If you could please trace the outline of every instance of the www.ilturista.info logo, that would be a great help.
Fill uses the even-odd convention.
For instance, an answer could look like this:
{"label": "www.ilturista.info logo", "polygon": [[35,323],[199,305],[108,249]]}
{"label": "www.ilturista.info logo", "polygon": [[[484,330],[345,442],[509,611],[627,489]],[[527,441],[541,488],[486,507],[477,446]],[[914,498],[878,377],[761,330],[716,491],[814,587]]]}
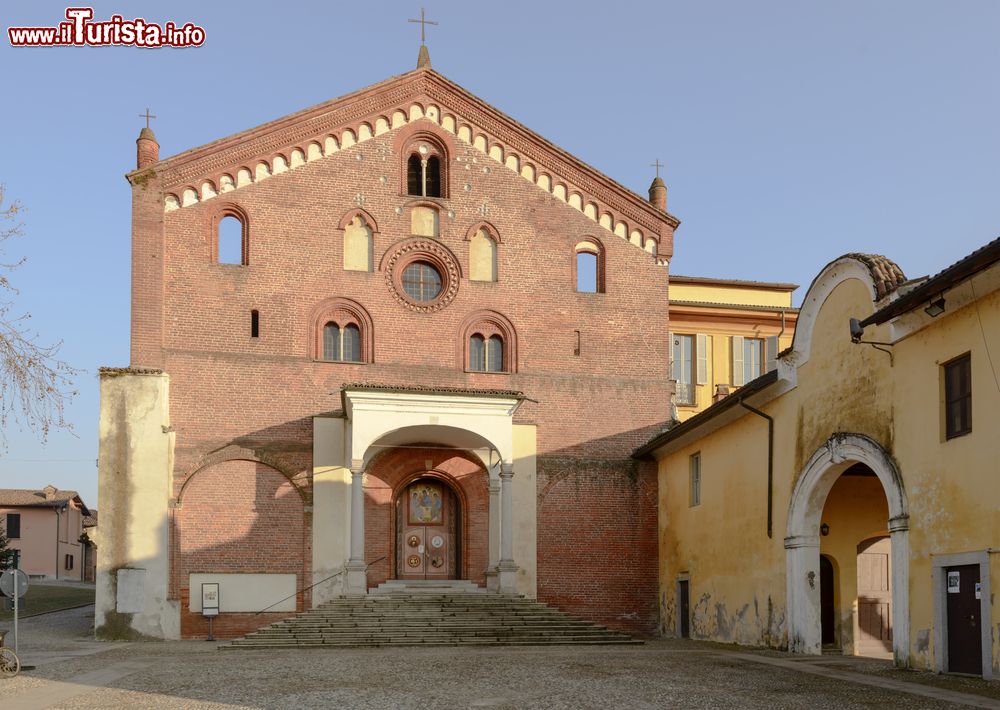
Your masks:
{"label": "www.ilturista.info logo", "polygon": [[138,18],[126,20],[120,15],[114,15],[107,21],[93,22],[93,7],[72,7],[65,10],[66,22],[61,22],[55,27],[10,27],[7,31],[11,46],[132,46],[148,48],[169,47],[189,47],[202,45],[205,40],[205,29],[189,22],[181,26],[169,21],[161,25]]}

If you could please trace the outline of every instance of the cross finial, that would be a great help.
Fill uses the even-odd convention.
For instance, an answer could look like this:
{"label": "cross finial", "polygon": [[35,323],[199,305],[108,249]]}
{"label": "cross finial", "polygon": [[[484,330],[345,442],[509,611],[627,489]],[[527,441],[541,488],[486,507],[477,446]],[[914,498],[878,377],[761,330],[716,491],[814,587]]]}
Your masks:
{"label": "cross finial", "polygon": [[656,171],[656,177],[660,177],[660,168],[665,166],[657,159],[649,166],[655,167]]}
{"label": "cross finial", "polygon": [[438,25],[439,23],[435,21],[429,21],[425,19],[425,9],[421,7],[421,19],[408,19],[408,23],[417,23],[421,24],[421,45],[425,45],[425,25]]}
{"label": "cross finial", "polygon": [[140,114],[139,117],[146,119],[146,128],[150,128],[150,119],[154,119],[158,116],[151,115],[148,106],[144,114]]}

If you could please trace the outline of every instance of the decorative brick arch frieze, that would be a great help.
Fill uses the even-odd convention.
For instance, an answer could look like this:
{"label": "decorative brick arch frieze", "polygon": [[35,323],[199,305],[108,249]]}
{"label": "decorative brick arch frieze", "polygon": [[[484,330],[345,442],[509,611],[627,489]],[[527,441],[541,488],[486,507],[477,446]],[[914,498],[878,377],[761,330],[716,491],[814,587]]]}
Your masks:
{"label": "decorative brick arch frieze", "polygon": [[295,471],[281,460],[267,452],[234,445],[231,445],[203,457],[184,474],[180,484],[174,483],[177,494],[171,501],[171,508],[182,508],[184,492],[193,478],[200,472],[214,465],[231,461],[246,461],[261,464],[273,469],[288,479],[302,500],[304,505],[311,505],[311,491],[307,490],[308,481],[304,481],[306,474]]}
{"label": "decorative brick arch frieze", "polygon": [[353,208],[345,213],[341,218],[338,224],[338,229],[345,230],[351,223],[355,217],[361,217],[374,234],[378,234],[379,230],[377,223],[373,216],[367,211],[361,208]]}
{"label": "decorative brick arch frieze", "polygon": [[487,340],[492,336],[496,335],[500,337],[503,342],[503,372],[494,374],[512,374],[517,372],[518,363],[517,354],[517,335],[514,327],[510,320],[500,313],[490,310],[481,310],[469,314],[463,320],[459,328],[459,338],[457,350],[457,362],[459,369],[468,370],[469,360],[469,341],[472,335],[478,334]]}
{"label": "decorative brick arch frieze", "polygon": [[310,314],[309,323],[309,339],[307,347],[308,357],[314,360],[324,360],[323,341],[323,330],[325,325],[332,322],[342,328],[348,325],[355,325],[360,330],[361,348],[361,363],[374,363],[374,335],[372,319],[365,308],[353,300],[341,297],[333,297],[324,300],[315,306]]}
{"label": "decorative brick arch frieze", "polygon": [[[379,268],[385,275],[386,283],[391,295],[400,305],[414,312],[429,313],[438,311],[450,304],[457,294],[462,275],[460,263],[453,253],[444,245],[432,238],[416,237],[399,241],[388,249],[384,254]],[[402,284],[402,273],[406,267],[418,261],[424,261],[435,267],[441,276],[441,291],[437,298],[427,302],[417,302],[407,295]]]}
{"label": "decorative brick arch frieze", "polygon": [[219,229],[221,221],[227,217],[233,217],[241,223],[241,261],[243,265],[249,264],[250,248],[250,218],[245,208],[233,202],[226,201],[216,204],[213,210],[207,213],[207,237],[210,259],[212,263],[218,263],[219,257]]}
{"label": "decorative brick arch frieze", "polygon": [[[164,212],[184,208],[347,150],[392,130],[401,178],[405,178],[404,142],[422,133],[442,148],[449,158],[441,162],[443,197],[450,193],[448,173],[458,160],[472,159],[468,151],[476,151],[577,210],[609,232],[650,253],[658,265],[667,265],[672,252],[672,235],[679,221],[530,131],[432,71],[419,71],[351,94],[157,163],[155,169],[164,176]],[[405,179],[399,189],[405,194]]]}

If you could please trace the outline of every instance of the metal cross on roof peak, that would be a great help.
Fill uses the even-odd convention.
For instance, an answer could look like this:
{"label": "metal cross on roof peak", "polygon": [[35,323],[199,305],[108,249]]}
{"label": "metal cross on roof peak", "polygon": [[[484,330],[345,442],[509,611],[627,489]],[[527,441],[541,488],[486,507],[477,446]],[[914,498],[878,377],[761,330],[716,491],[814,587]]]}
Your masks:
{"label": "metal cross on roof peak", "polygon": [[656,171],[656,177],[660,177],[660,168],[665,166],[657,159],[649,166],[655,167]]}
{"label": "metal cross on roof peak", "polygon": [[148,106],[144,114],[140,114],[139,117],[146,119],[146,128],[150,128],[150,119],[154,119],[158,116],[151,115]]}
{"label": "metal cross on roof peak", "polygon": [[408,19],[408,23],[417,23],[421,24],[421,44],[425,45],[425,25],[438,25],[439,23],[435,21],[429,21],[425,19],[425,9],[421,7],[421,19]]}

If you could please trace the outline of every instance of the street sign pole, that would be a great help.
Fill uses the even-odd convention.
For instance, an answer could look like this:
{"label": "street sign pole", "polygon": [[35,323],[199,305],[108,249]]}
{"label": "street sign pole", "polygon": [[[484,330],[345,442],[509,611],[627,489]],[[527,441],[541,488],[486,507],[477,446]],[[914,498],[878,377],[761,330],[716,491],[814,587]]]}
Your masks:
{"label": "street sign pole", "polygon": [[16,583],[13,598],[14,628],[14,653],[18,654],[18,623],[19,597],[17,593]]}

